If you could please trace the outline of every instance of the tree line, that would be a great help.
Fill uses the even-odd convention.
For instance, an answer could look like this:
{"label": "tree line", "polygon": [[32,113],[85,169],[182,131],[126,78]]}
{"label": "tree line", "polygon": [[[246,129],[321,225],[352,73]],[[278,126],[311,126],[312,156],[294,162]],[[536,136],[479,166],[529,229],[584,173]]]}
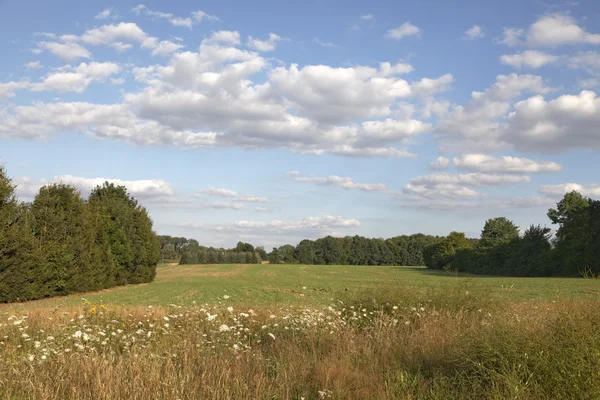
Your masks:
{"label": "tree line", "polygon": [[574,191],[566,194],[557,204],[556,208],[549,209],[547,214],[552,224],[559,226],[553,238],[550,228],[532,225],[520,236],[518,227],[511,221],[503,217],[489,219],[483,227],[480,240],[474,243],[466,239],[463,233],[453,232],[441,241],[426,248],[424,253],[426,266],[433,269],[448,269],[477,274],[507,275],[514,276],[600,276],[600,201],[585,197]]}
{"label": "tree line", "polygon": [[94,188],[86,200],[74,186],[63,184],[53,184],[42,187],[31,203],[22,202],[17,199],[15,191],[16,186],[8,176],[4,168],[0,166],[0,302],[9,302],[31,300],[78,292],[98,290],[131,283],[151,282],[155,278],[157,264],[160,258],[160,245],[156,234],[152,229],[153,224],[146,210],[129,194],[124,186],[116,186],[108,182]]}
{"label": "tree line", "polygon": [[342,265],[372,265],[409,266],[424,265],[423,253],[426,248],[441,241],[442,237],[420,234],[413,234],[393,237],[388,239],[374,238],[368,238],[361,236],[336,237],[328,236],[315,240],[302,240],[296,247],[289,244],[274,248],[268,255],[268,260],[275,264],[283,263]]}
{"label": "tree line", "polygon": [[231,249],[208,247],[200,245],[197,240],[178,237],[164,236],[159,236],[161,244],[161,258],[167,261],[178,262],[181,264],[258,264],[267,259],[267,255],[263,247],[255,247],[249,243],[239,242],[236,247]]}

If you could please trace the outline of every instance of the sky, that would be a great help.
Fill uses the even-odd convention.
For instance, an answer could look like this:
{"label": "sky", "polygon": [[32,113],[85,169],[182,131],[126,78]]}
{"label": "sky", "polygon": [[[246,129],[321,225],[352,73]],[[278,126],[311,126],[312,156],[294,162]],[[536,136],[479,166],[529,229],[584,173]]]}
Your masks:
{"label": "sky", "polygon": [[381,237],[418,233],[444,235],[456,230],[477,238],[486,219],[506,215],[524,230],[531,224],[551,225],[545,214],[567,191],[576,190],[587,196],[600,199],[600,99],[600,3],[596,1],[371,1],[238,2],[226,1],[59,1],[0,0],[0,162],[14,179],[20,199],[30,202],[41,186],[54,182],[74,184],[85,197],[94,186],[107,180],[123,185],[149,210],[157,233],[194,238],[204,245],[230,247],[240,240],[269,247],[327,235]]}

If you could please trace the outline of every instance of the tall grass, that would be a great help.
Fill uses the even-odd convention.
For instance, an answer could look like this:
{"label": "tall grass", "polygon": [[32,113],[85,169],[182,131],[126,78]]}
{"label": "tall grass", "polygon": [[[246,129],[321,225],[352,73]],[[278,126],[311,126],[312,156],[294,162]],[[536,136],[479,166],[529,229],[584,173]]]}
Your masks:
{"label": "tall grass", "polygon": [[190,307],[150,308],[115,308],[93,305],[77,310],[32,311],[29,315],[2,315],[0,321],[0,398],[15,399],[344,399],[600,399],[600,300],[515,303],[496,303],[470,282],[458,281],[435,290],[420,291],[389,287],[371,293],[359,292],[334,300],[329,307],[231,307],[225,299],[219,304]]}

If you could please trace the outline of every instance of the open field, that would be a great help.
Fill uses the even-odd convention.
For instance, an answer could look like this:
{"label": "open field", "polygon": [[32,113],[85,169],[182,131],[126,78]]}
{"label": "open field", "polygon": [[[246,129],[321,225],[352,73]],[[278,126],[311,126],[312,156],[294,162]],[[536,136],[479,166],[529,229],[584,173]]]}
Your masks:
{"label": "open field", "polygon": [[[250,264],[244,265],[159,265],[155,281],[150,284],[130,285],[93,293],[80,294],[19,304],[0,305],[0,311],[4,308],[46,309],[58,307],[80,307],[82,297],[95,304],[138,306],[165,306],[172,304],[185,306],[222,301],[225,294],[229,296],[227,303],[253,305],[324,305],[341,296],[392,286],[399,291],[422,292],[439,289],[456,284],[457,278],[442,271],[434,271],[419,267],[332,266]],[[472,290],[488,293],[495,299],[503,301],[516,301],[594,298],[600,295],[600,281],[568,278],[517,278],[490,276],[470,277],[466,275],[458,279],[467,281]]]}
{"label": "open field", "polygon": [[0,398],[15,399],[331,399],[600,399],[600,280],[537,278],[458,277],[417,268],[381,267],[266,265],[192,265],[188,266],[161,266],[154,283],[113,289],[102,292],[16,304],[0,305]]}

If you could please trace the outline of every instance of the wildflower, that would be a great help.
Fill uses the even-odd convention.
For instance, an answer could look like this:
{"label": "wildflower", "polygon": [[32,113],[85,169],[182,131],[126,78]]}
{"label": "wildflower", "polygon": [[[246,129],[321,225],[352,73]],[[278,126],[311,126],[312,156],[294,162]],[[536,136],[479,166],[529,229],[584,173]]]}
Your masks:
{"label": "wildflower", "polygon": [[47,339],[47,341],[54,341],[55,338],[52,336],[48,336]]}
{"label": "wildflower", "polygon": [[398,309],[398,306],[393,306],[393,309],[396,310]]}
{"label": "wildflower", "polygon": [[269,337],[270,336],[274,341],[276,337],[275,336],[273,333],[268,333]]}
{"label": "wildflower", "polygon": [[220,326],[219,329],[220,332],[225,332],[230,330],[231,329],[227,326],[229,325],[224,324]]}
{"label": "wildflower", "polygon": [[230,296],[226,295],[224,295],[223,298],[224,299],[226,300],[230,298]]}
{"label": "wildflower", "polygon": [[35,358],[35,356],[30,354],[28,357],[28,360],[31,362],[33,362]]}
{"label": "wildflower", "polygon": [[87,333],[83,333],[82,336],[82,337],[84,341],[88,341],[89,339],[89,335]]}
{"label": "wildflower", "polygon": [[42,355],[41,358],[42,360],[46,360],[47,358],[47,356],[46,355]]}
{"label": "wildflower", "polygon": [[215,315],[211,315],[211,314],[207,312],[206,314],[207,316],[207,321],[211,321],[215,319],[216,317],[216,313]]}
{"label": "wildflower", "polygon": [[228,312],[232,313],[233,311],[234,310],[232,306],[229,306],[227,309]]}
{"label": "wildflower", "polygon": [[18,320],[14,321],[13,325],[21,325],[23,321],[21,320]]}
{"label": "wildflower", "polygon": [[164,316],[163,319],[168,322],[169,320],[170,319],[166,316]]}
{"label": "wildflower", "polygon": [[41,342],[38,341],[34,341],[34,347],[36,348],[40,348],[41,346]]}
{"label": "wildflower", "polygon": [[143,335],[144,334],[144,330],[143,329],[139,329],[135,332],[139,335]]}
{"label": "wildflower", "polygon": [[25,339],[29,338],[29,335],[26,333],[24,333],[20,336]]}
{"label": "wildflower", "polygon": [[425,308],[423,307],[420,308],[421,311],[425,311]]}
{"label": "wildflower", "polygon": [[304,290],[307,290],[307,287],[305,286],[304,285],[302,289]]}

